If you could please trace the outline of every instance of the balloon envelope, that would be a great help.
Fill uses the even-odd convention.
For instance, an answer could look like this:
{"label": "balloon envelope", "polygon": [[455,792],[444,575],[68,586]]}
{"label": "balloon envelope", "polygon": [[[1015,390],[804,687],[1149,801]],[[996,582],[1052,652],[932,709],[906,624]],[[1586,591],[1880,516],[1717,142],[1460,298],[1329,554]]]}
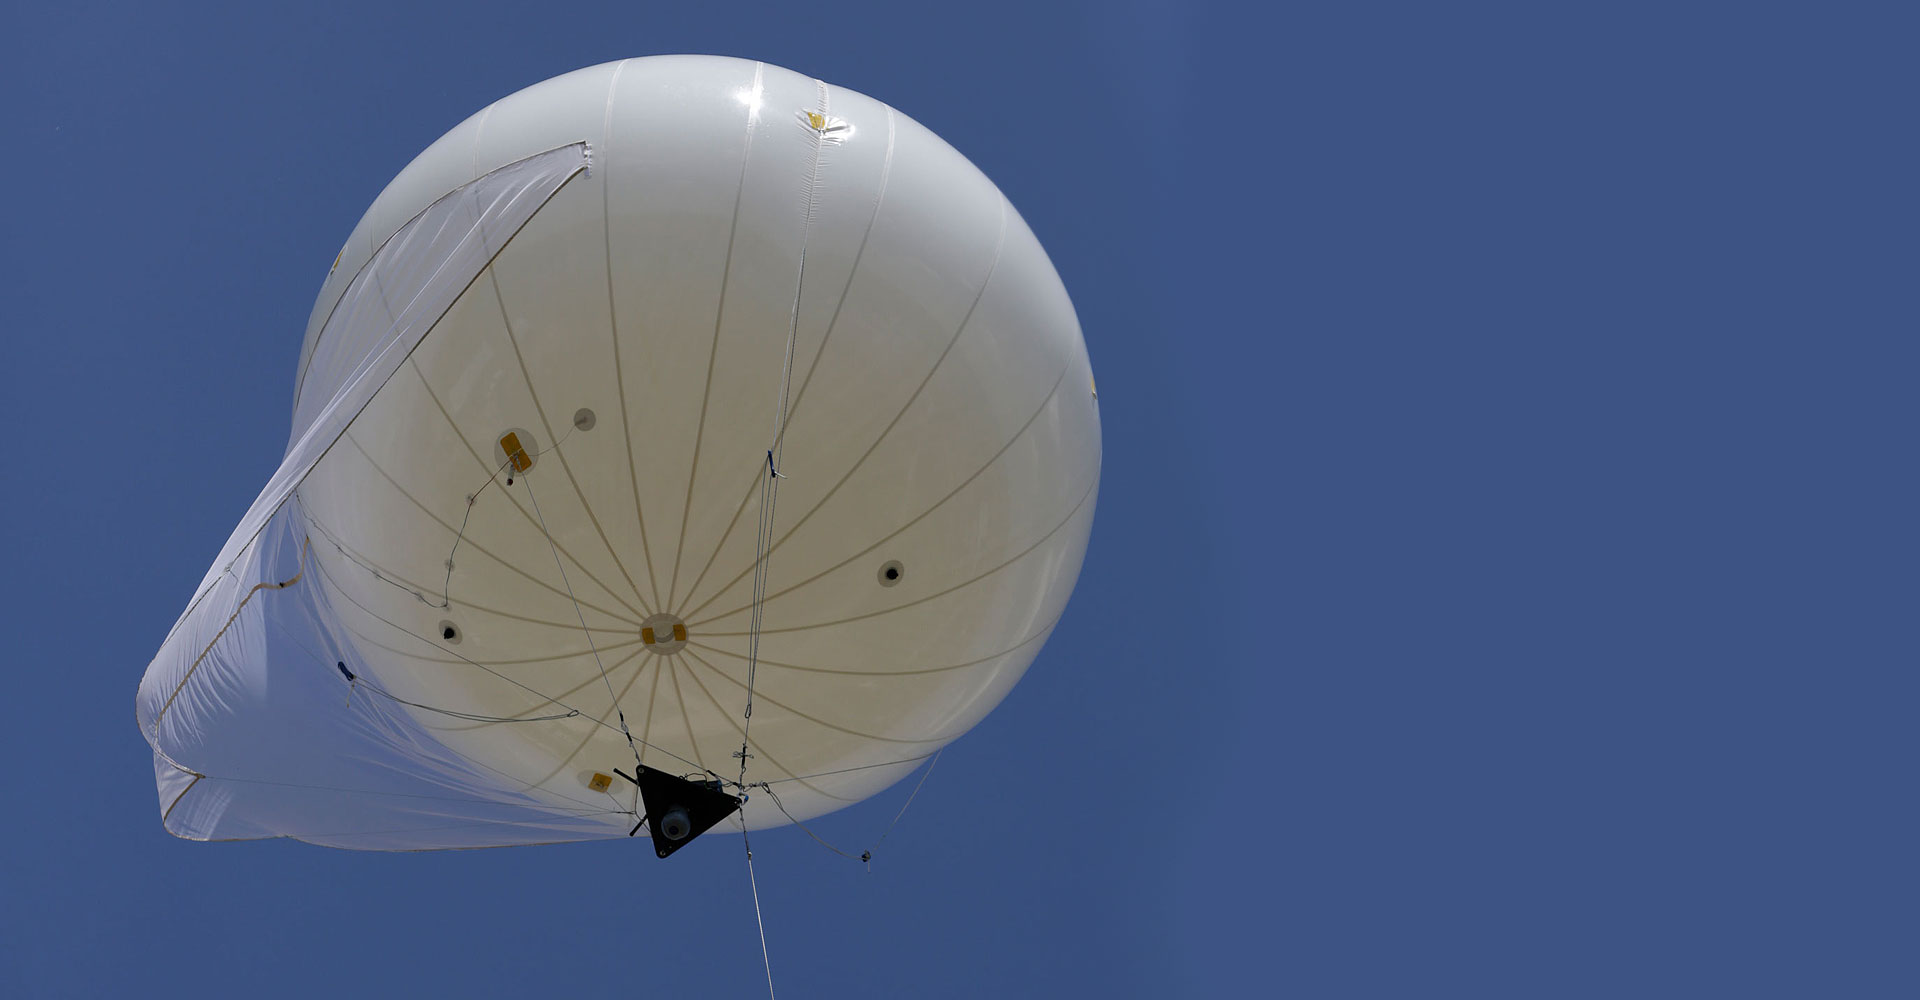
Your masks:
{"label": "balloon envelope", "polygon": [[152,747],[165,827],[196,840],[283,836],[369,850],[485,846],[627,835],[639,810],[634,786],[607,776],[635,765],[756,785],[740,815],[750,828],[818,815],[880,791],[980,720],[1024,673],[1065,609],[1090,533],[1100,462],[1099,421],[1085,345],[1061,282],[1028,227],[989,180],[931,132],[876,100],[760,63],[712,57],[657,57],[588,68],[529,88],[481,111],[427,149],[373,203],[324,282],[302,351],[288,456],[230,540],[141,683],[137,719]]}

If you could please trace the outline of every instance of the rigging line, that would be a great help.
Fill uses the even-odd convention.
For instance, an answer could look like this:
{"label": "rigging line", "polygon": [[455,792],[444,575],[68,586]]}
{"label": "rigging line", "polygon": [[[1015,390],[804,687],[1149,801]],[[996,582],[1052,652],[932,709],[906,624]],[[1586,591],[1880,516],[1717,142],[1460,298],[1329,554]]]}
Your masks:
{"label": "rigging line", "polygon": [[[831,573],[863,557],[922,522],[964,491],[990,469],[1020,441],[1052,404],[1069,369],[1063,366],[1046,395],[1027,419],[990,458],[939,500],[908,521],[866,547],[812,576],[763,599],[768,600],[782,596],[816,582]],[[693,624],[704,624],[721,620],[746,609],[742,606],[709,617]]]}
{"label": "rigging line", "polygon": [[640,753],[609,680],[604,666],[586,623],[578,601],[574,596],[550,532],[546,526],[531,485],[531,478],[523,474],[530,502],[539,520],[543,536],[547,540],[558,570],[572,602],[581,626],[619,720],[621,730],[636,761],[636,766],[640,766]]}
{"label": "rigging line", "polygon": [[[466,507],[453,544],[445,561],[446,572],[443,582],[442,595],[438,603],[428,600],[422,593],[377,573],[376,578],[409,593],[422,603],[436,609],[449,609],[451,577],[454,568],[454,558],[464,538],[473,510],[484,491],[495,483],[513,461],[510,456],[498,466],[484,483],[474,491],[465,495]],[[570,428],[562,437],[547,448],[533,451],[531,456],[536,458],[559,449],[577,428]],[[417,363],[411,364],[424,383],[425,375],[419,372]],[[305,513],[305,506],[296,493],[296,502]],[[314,519],[308,514],[309,521]],[[369,454],[369,463],[373,461]]]}
{"label": "rigging line", "polygon": [[[433,403],[455,438],[478,465],[485,469],[485,463],[471,441],[467,440],[465,433],[416,362],[409,362],[419,382],[422,389]],[[606,593],[638,617],[644,617],[652,613],[639,611],[619,597],[617,593],[592,573],[581,559],[562,548],[563,554],[576,563],[581,570]],[[513,504],[515,512],[531,524],[533,519],[527,516],[525,508],[509,498]],[[564,438],[545,451],[533,452],[536,457],[558,448]]]}
{"label": "rigging line", "polygon": [[[827,504],[884,442],[919,398],[938,371],[942,367],[968,326],[996,271],[1003,251],[1006,228],[1005,214],[1011,204],[1001,198],[1000,234],[997,238],[994,253],[980,288],[955,332],[906,402],[888,424],[834,486],[816,501],[811,508],[771,547],[778,548],[792,538],[799,528]],[[732,589],[749,571],[744,569],[701,603],[682,613],[681,617],[690,619]]]}
{"label": "rigging line", "polygon": [[704,763],[702,752],[687,709],[683,690],[678,677],[681,666],[679,656],[675,654],[666,658],[668,676],[672,686],[676,704],[681,714],[683,729],[687,737],[687,742],[696,759],[696,767],[709,774],[715,774]]}
{"label": "rigging line", "polygon": [[[454,567],[454,558],[463,539],[473,509],[482,493],[496,482],[500,475],[513,461],[511,455],[498,466],[483,485],[466,496],[466,510],[452,547],[446,560],[446,576],[442,591],[442,602],[436,605],[423,601],[433,607],[444,609],[449,606],[451,577]],[[552,451],[557,451],[574,430],[570,429],[562,437],[546,449],[534,451],[533,457],[538,457]],[[424,383],[425,378],[416,361],[412,366]]]}
{"label": "rigging line", "polygon": [[[513,460],[510,458],[501,464],[481,487],[472,493],[466,495],[466,508],[454,542],[445,561],[445,575],[440,602],[436,604],[428,600],[417,591],[413,591],[413,595],[424,604],[437,609],[448,609],[450,605],[450,595],[451,577],[454,567],[454,558],[464,537],[474,507],[480,494],[498,478],[499,474]],[[416,363],[415,370],[418,374],[418,368]],[[377,579],[386,579],[377,575]]]}
{"label": "rigging line", "polygon": [[[498,800],[477,796],[446,796],[317,784],[203,774],[189,772],[207,780],[321,791],[329,791],[355,795],[392,797],[482,805],[502,805]],[[579,816],[594,815],[604,811],[583,802],[580,808],[539,804],[539,808],[547,809],[557,815]],[[520,803],[506,803],[510,805],[520,805]]]}
{"label": "rigging line", "polygon": [[[602,794],[604,795],[618,807],[616,811],[629,816],[637,815],[637,800],[634,808],[628,808],[626,804],[621,802],[611,791],[603,791]],[[636,795],[637,799],[637,793],[638,785],[635,783]]]}
{"label": "rigging line", "polygon": [[[861,738],[896,744],[923,745],[938,743],[943,745],[955,738],[958,734],[918,739],[897,738],[850,728],[810,714],[790,705],[781,703],[769,697],[769,702],[776,707],[821,726]],[[744,690],[745,684],[684,647],[675,657],[684,655],[722,679]]]}
{"label": "rigging line", "polygon": [[[498,819],[422,827],[408,827],[377,830],[315,831],[284,835],[293,839],[309,843],[316,842],[309,839],[322,837],[334,839],[434,832],[459,829],[496,828],[502,824]],[[537,846],[533,844],[514,842],[505,844],[475,844],[452,847],[379,849],[386,853],[424,853],[442,851],[486,849],[520,846]],[[570,818],[590,820],[593,816],[622,814],[620,810],[601,810],[594,813],[586,813]],[[513,825],[522,827],[533,825],[525,822],[511,821]],[[546,841],[547,844],[569,843],[578,841]]]}
{"label": "rigging line", "polygon": [[[888,134],[878,187],[870,216],[847,273],[847,279],[842,288],[813,359],[788,407],[786,429],[790,429],[791,422],[814,376],[819,370],[819,363],[842,314],[854,280],[857,275],[884,200],[890,175],[895,143],[895,112],[887,108]],[[712,569],[716,559],[724,547],[753,493],[753,485],[750,481],[739,502],[734,515],[688,592],[686,603],[691,603],[707,573]]]}
{"label": "rigging line", "polygon": [[[442,743],[441,748],[470,765],[484,769],[523,787],[519,792],[528,793],[533,791],[540,782],[532,782],[485,763]],[[344,666],[344,660],[320,655],[276,619],[271,619],[287,641],[323,667],[332,658],[337,670]],[[330,634],[323,632],[321,637],[336,655],[341,651],[336,638]],[[557,795],[561,799],[587,805],[569,795],[548,790],[549,794]],[[582,714],[577,710],[570,709],[568,714],[549,717],[556,719]],[[502,718],[497,721],[531,721],[517,718]],[[431,711],[444,711],[429,706],[417,705]]]}
{"label": "rigging line", "polygon": [[[449,532],[455,531],[453,525],[439,517],[427,504],[410,492],[376,461],[352,435],[342,435],[344,439],[365,459],[370,467],[420,512]],[[500,564],[504,568],[557,595],[564,593],[524,570],[510,560],[481,546],[476,542],[472,547]],[[636,621],[619,612],[589,604],[599,613],[629,625],[637,625]],[[584,567],[578,559],[574,559],[577,565]],[[512,477],[509,473],[508,480],[510,486]]]}
{"label": "rigging line", "polygon": [[784,424],[787,413],[799,318],[804,288],[807,245],[817,209],[818,191],[828,109],[828,91],[823,81],[817,81],[820,112],[808,121],[812,150],[812,161],[796,269],[796,285],[790,308],[789,327],[784,348],[781,383],[772,417],[771,442],[766,454],[767,466],[762,488],[762,517],[756,547],[754,594],[741,746],[736,755],[740,761],[738,782],[744,783],[750,755],[749,738],[757,673],[760,634],[770,552],[767,548],[773,533],[781,459],[784,454]]}
{"label": "rigging line", "polygon": [[[576,746],[546,774],[538,780],[543,783],[559,775],[568,769],[579,755],[587,751],[597,733],[590,731],[582,737]],[[640,677],[649,668],[649,663],[642,661],[634,665],[632,675],[619,692],[616,700],[625,699]],[[637,659],[642,654],[637,650],[615,663],[608,671],[609,676]],[[592,678],[588,678],[580,687],[590,686]],[[640,740],[643,747],[645,740]]]}
{"label": "rigging line", "polygon": [[[816,213],[817,197],[824,140],[824,128],[810,128],[813,152],[811,173],[807,188],[807,199],[796,269],[796,287],[790,309],[789,329],[785,349],[782,384],[772,423],[775,459],[784,458],[783,424],[786,414],[804,280],[807,243]],[[824,82],[816,81],[819,86],[820,114],[824,120],[828,110],[828,95]]]}
{"label": "rigging line", "polygon": [[705,420],[708,413],[719,340],[724,323],[725,309],[747,171],[763,93],[764,63],[757,63],[749,99],[741,165],[732,212],[716,309],[713,339],[707,364],[701,405],[677,542],[673,567],[669,577],[669,595],[662,607],[675,607],[679,572],[685,543],[687,522],[691,519],[694,493],[703,441]]}
{"label": "rigging line", "polygon": [[[930,595],[899,605],[841,619],[787,627],[773,631],[782,632],[802,631],[849,623],[899,611],[935,600],[962,589],[1003,570],[1024,558],[1037,549],[1075,518],[1098,486],[1097,479],[1090,483],[1072,510],[1059,522],[1031,544],[1002,563],[965,581]],[[738,632],[717,632],[704,629],[698,634],[710,637],[730,637],[745,634]],[[691,623],[690,627],[700,627],[716,620],[709,619],[704,621]],[[734,614],[746,608],[742,607],[727,614]]]}
{"label": "rigging line", "polygon": [[[371,681],[351,671],[342,660],[336,659],[333,664],[350,685],[349,695],[363,686],[367,690],[398,703],[456,718],[483,723],[504,723],[550,721],[575,717],[581,714],[576,708],[563,713],[534,717],[513,718],[490,716],[440,708],[400,698]],[[328,660],[315,651],[275,618],[270,620],[292,646],[323,666]]]}
{"label": "rigging line", "polygon": [[877,851],[898,824],[935,768],[943,749],[935,753],[919,781],[887,828],[880,837],[868,851],[865,857],[870,862],[871,851]]}
{"label": "rigging line", "polygon": [[[382,568],[365,555],[345,544],[302,505],[298,505],[301,517],[330,543],[347,563],[366,571],[377,581],[423,600],[418,592],[426,589],[390,567]],[[524,615],[467,601],[465,607],[473,611],[534,625],[571,631],[577,626]],[[479,550],[538,586],[557,595],[565,596],[564,590],[556,588],[484,549]],[[593,605],[587,605],[625,624],[632,624],[616,612],[611,612]],[[597,631],[628,635],[632,629],[616,627],[600,627]],[[543,662],[542,657],[529,659],[496,661],[502,663],[515,663]],[[610,649],[638,643],[637,639],[628,642],[610,645]],[[531,517],[526,520],[531,525],[536,524]]]}
{"label": "rigging line", "polygon": [[[356,385],[371,372],[379,368],[379,360],[400,343],[401,339],[388,339],[374,354],[362,359],[348,375],[342,385],[347,386]],[[476,272],[472,279],[466,282],[461,289],[433,321],[426,328],[400,358],[403,363],[427,336],[437,329],[439,324],[453,309],[464,296],[467,290],[478,280],[480,273]],[[531,221],[532,216],[536,214],[550,202],[574,177],[578,175],[585,169],[584,165],[572,170],[553,190],[548,193],[528,216],[526,221]],[[361,407],[340,431],[340,437],[345,437],[347,432],[357,420],[359,413],[364,412],[366,405],[370,404],[371,399],[378,393],[398,370],[398,363],[396,363],[394,371],[389,373],[375,389],[373,394],[368,396],[368,403],[364,403]],[[499,248],[490,255],[482,266],[483,271],[492,264],[526,225],[524,220],[501,244]],[[325,447],[307,464],[306,471],[301,474],[301,481],[304,482],[305,476],[318,466],[330,453],[340,438],[336,438]],[[411,226],[413,222],[425,217],[434,207],[452,195],[466,190],[470,185],[463,185],[441,199],[437,200],[408,222],[406,226]],[[428,280],[429,284],[441,274],[451,260],[450,256],[438,265]],[[294,444],[296,448],[310,438],[317,429],[317,426],[310,426],[300,440]],[[253,537],[257,538],[259,533],[265,530],[267,522],[262,520],[260,527],[256,529]],[[422,291],[415,294],[414,299],[409,301],[408,308],[411,308],[412,301],[417,301],[425,292],[423,287]],[[275,511],[285,503],[286,497],[283,496],[274,506]],[[441,227],[443,231],[452,224],[450,219],[442,222]],[[510,196],[516,198],[531,188],[522,188],[519,192]],[[177,631],[181,624],[185,622],[186,615],[183,615],[181,621],[176,623],[174,631]],[[457,245],[464,245],[471,234],[467,237],[463,237]],[[199,601],[207,595],[203,592],[200,598],[195,599],[194,605],[198,605]],[[337,393],[334,399],[336,401],[344,397],[344,393]],[[331,321],[330,319],[327,324],[322,325],[322,334]],[[405,239],[409,241],[415,238],[411,234]],[[384,307],[384,290],[381,293]],[[193,609],[193,606],[189,606],[189,615]],[[582,146],[584,151],[584,143],[576,143]],[[404,254],[405,244],[402,244]],[[388,330],[389,335],[394,331]],[[381,249],[385,250],[385,243]],[[371,257],[367,263],[371,264]],[[338,300],[334,306],[338,307]],[[555,147],[558,149],[567,147]],[[532,159],[531,156],[524,159]],[[251,538],[247,544],[251,544]],[[241,550],[243,554],[245,546]],[[434,238],[439,237],[436,233]],[[233,539],[229,539],[230,544]],[[394,235],[398,235],[398,231]]]}
{"label": "rigging line", "polygon": [[804,832],[817,843],[835,853],[852,860],[862,860],[859,855],[852,854],[837,847],[822,839],[803,823],[796,818],[788,811],[767,782],[761,782],[751,787],[758,787],[766,791],[776,806],[790,822]]}
{"label": "rigging line", "polygon": [[935,750],[934,754],[925,754],[915,757],[881,762],[795,776],[791,778],[771,779],[760,784],[773,784],[817,778],[878,768],[897,766],[901,764],[916,764],[940,752]]}
{"label": "rigging line", "polygon": [[[535,689],[483,663],[417,634],[380,615],[359,602],[327,573],[325,562],[317,563],[322,581],[331,585],[338,594],[361,612],[402,634],[456,657],[459,661],[478,668],[547,702],[569,709],[574,707],[558,699]],[[648,748],[712,774],[699,764],[655,744],[647,743]],[[615,728],[582,712],[582,717],[589,718],[596,725],[610,730]]]}
{"label": "rigging line", "polygon": [[[633,609],[618,594],[594,577],[596,583],[619,603],[644,616],[651,616],[654,612],[640,594],[631,576],[586,497],[563,451],[557,457],[589,520],[615,566],[644,610]],[[513,330],[513,322],[506,309],[496,270],[490,270],[489,276],[504,332],[513,352],[531,401],[547,436],[553,438],[552,424],[544,407],[540,402],[523,354]],[[579,424],[571,424],[565,435],[569,437]],[[583,572],[588,572],[585,566],[576,559]],[[557,440],[551,450],[559,450]]]}
{"label": "rigging line", "polygon": [[[407,587],[412,582],[390,570],[383,570],[369,562],[366,558],[327,535],[319,522],[310,520],[308,524],[332,542],[344,565],[363,570],[377,581],[411,594]],[[545,620],[467,601],[465,609],[492,617],[571,632],[579,625]],[[495,660],[496,665],[520,665],[551,662],[578,656],[578,649],[544,656]],[[403,655],[413,655],[378,642],[365,632],[356,632],[357,636],[380,648]],[[608,651],[641,645],[640,640],[636,637],[625,641],[609,643]],[[632,634],[632,630],[615,627],[600,627],[594,631],[626,635]],[[421,656],[424,661],[445,664],[460,662],[449,659]],[[564,596],[564,590],[549,588],[556,594]]]}
{"label": "rigging line", "polygon": [[[725,710],[696,672],[688,669],[688,678],[701,692],[725,719]],[[763,756],[771,764],[790,777],[794,774],[793,770],[771,754],[764,746],[756,746],[757,756]],[[807,790],[847,805],[853,804],[856,800],[836,795],[809,783],[801,782]],[[736,731],[742,731],[742,725],[727,719]],[[745,788],[740,782],[724,782],[737,788]]]}
{"label": "rigging line", "polygon": [[[647,710],[643,723],[643,731],[639,741],[643,749],[650,748],[651,724],[658,702],[658,691],[661,674],[667,671],[656,665],[652,676],[647,704]],[[639,791],[637,783],[634,789],[635,801],[638,802]]]}
{"label": "rigging line", "polygon": [[238,619],[246,606],[256,594],[265,589],[276,589],[283,590],[296,584],[304,575],[311,540],[303,536],[298,570],[294,576],[284,581],[277,582],[269,581],[256,584],[240,601],[227,621],[214,636],[185,672],[151,723],[151,731],[157,736],[159,725],[179,694],[214,647]]}
{"label": "rigging line", "polygon": [[741,748],[735,755],[740,761],[738,781],[744,784],[749,756],[750,730],[757,671],[761,621],[761,598],[763,594],[767,560],[766,541],[771,531],[772,504],[777,500],[777,472],[773,452],[767,453],[767,475],[763,478],[759,535],[756,545],[756,562],[754,579],[752,613],[750,622]]}
{"label": "rigging line", "polygon": [[484,723],[507,723],[552,721],[576,717],[582,714],[576,709],[564,713],[541,716],[517,718],[496,717],[439,708],[401,698],[354,674],[345,666],[344,661],[336,661],[336,667],[347,679],[351,689],[358,690],[363,686],[367,690],[401,704],[463,720]]}
{"label": "rigging line", "polygon": [[[407,652],[381,642],[362,632],[355,631],[355,635],[371,647],[427,663],[449,665],[460,663],[455,659],[426,656]],[[523,666],[536,663],[547,664],[572,659],[580,655],[580,650],[566,650],[541,656],[512,659],[498,659],[491,661],[500,666]],[[635,638],[626,641],[611,643],[602,653],[642,646],[642,640]]]}
{"label": "rigging line", "polygon": [[[345,628],[362,644],[427,664],[458,665],[468,661],[419,656],[380,642],[364,631],[350,627]],[[592,676],[566,690],[550,695],[540,693],[536,695],[541,701],[571,709],[566,700],[591,684]],[[508,660],[493,661],[499,665],[522,665],[528,662],[549,662],[556,659],[573,659],[579,656],[577,651],[564,656],[532,661]],[[634,650],[621,658],[610,670],[618,670],[639,654],[639,650]],[[631,643],[611,645],[608,651],[640,645],[637,640]],[[522,714],[533,711],[540,706],[535,706],[519,710]],[[612,725],[592,720],[612,731]],[[452,731],[461,731],[456,727],[448,727]],[[323,659],[321,663],[324,667],[328,661]],[[642,737],[641,742],[644,748],[646,742]]]}
{"label": "rigging line", "polygon": [[[289,643],[323,667],[331,658],[337,669],[348,676],[350,687],[357,678],[345,668],[344,660],[320,655],[275,618],[270,619]],[[441,748],[469,764],[491,772],[515,784],[525,786],[520,793],[531,793],[538,783],[528,781],[472,757],[442,743]],[[378,692],[403,703],[433,711],[465,716],[471,718],[486,718],[464,713],[456,713],[398,699],[382,689]],[[336,654],[342,652],[335,636],[323,630],[320,637]],[[570,709],[567,714],[546,717],[554,720],[581,714],[578,710]],[[549,792],[560,798],[585,805],[571,796],[563,793]],[[494,721],[534,721],[523,719],[494,718]]]}
{"label": "rigging line", "polygon": [[610,197],[615,127],[614,105],[619,81],[629,60],[623,60],[618,64],[609,81],[604,107],[602,127],[603,167],[609,179],[601,183],[602,202],[603,263],[605,267],[608,316],[612,366],[619,403],[624,454],[628,461],[630,487],[634,501],[637,525],[653,604],[660,604],[656,573],[651,561],[650,545],[637,487],[637,472],[633,449],[633,439],[622,365],[611,239]]}
{"label": "rigging line", "polygon": [[[584,163],[580,166],[575,168],[567,174],[553,190],[548,193],[528,216],[526,222],[522,222],[506,239],[496,251],[488,257],[486,262],[483,266],[483,270],[487,267],[491,267],[493,263],[513,240],[518,236],[520,232],[531,219],[535,215],[542,209],[573,179],[581,174],[586,168]],[[166,641],[170,641],[173,636],[193,613],[204,599],[211,593],[213,588],[218,583],[217,579],[211,583],[207,583],[205,588],[194,599],[189,605],[187,609],[177,621],[169,632]],[[461,290],[441,313],[428,326],[426,332],[422,333],[419,340],[424,341],[425,337],[438,328],[440,321],[445,318],[447,314],[451,312],[454,307],[465,294],[466,290],[470,288],[479,279],[479,273],[476,273],[473,278],[464,285]],[[465,189],[470,185],[477,182],[480,178],[476,178],[475,181],[471,182],[467,185],[462,185],[453,192],[449,192],[447,196],[443,196],[423,209],[400,228],[405,229],[424,216],[448,196]],[[372,361],[362,360],[364,361],[348,374],[342,385],[353,384],[357,384],[358,380],[365,375],[366,372],[371,370]],[[338,443],[338,438],[332,443],[331,443],[321,450],[320,454],[312,459],[311,465],[309,464],[306,472],[302,473],[301,481],[304,482],[306,475],[310,473],[330,453],[334,445]],[[373,257],[378,255],[394,237],[399,235],[399,229],[389,236],[386,241],[383,241],[381,247],[377,248],[364,264],[360,268],[364,271],[366,267],[372,263]],[[267,521],[262,521],[260,526],[255,532],[253,537],[249,539],[235,555],[236,563],[240,556],[244,554],[246,546],[252,544],[253,540],[257,539],[260,532],[265,530]],[[345,298],[346,290],[343,290],[342,295],[340,299],[336,299],[329,311],[329,319],[323,323],[320,331],[322,335],[330,324],[333,311],[337,309],[341,301]],[[363,405],[354,418],[349,419],[347,426],[340,431],[343,437],[347,428],[348,430],[357,419],[358,413],[364,412],[365,406]],[[379,354],[384,355],[386,351],[391,349],[393,344],[398,342],[393,340],[379,350]],[[283,496],[280,500],[276,502],[273,508],[275,512],[286,502],[287,497]],[[419,341],[416,341],[412,348],[407,349],[406,357],[410,357],[413,350],[419,346]],[[522,188],[520,192],[509,196],[517,199],[521,195],[531,189],[526,188]],[[535,158],[530,156],[514,162],[517,164]],[[585,142],[569,144],[570,145],[581,145],[584,155],[585,149]],[[380,388],[384,388],[386,381],[383,381],[380,387],[376,387],[375,392],[376,396]],[[304,365],[311,365],[312,355],[309,355]],[[440,268],[436,269],[435,274],[435,278],[444,268],[444,263]],[[316,337],[314,349],[317,353],[319,341]],[[223,572],[230,572],[233,563],[229,563],[228,567]],[[548,150],[543,152],[550,152],[567,147],[557,147],[553,150]],[[303,369],[300,380],[304,379],[305,370]],[[341,396],[337,393],[334,399],[337,401]],[[357,271],[354,281],[357,281],[359,275]],[[352,288],[352,283],[350,280],[348,290]],[[398,365],[396,365],[394,374],[398,372]],[[288,490],[288,496],[290,496],[292,491]],[[535,157],[544,154],[534,154]],[[387,380],[391,380],[391,375],[389,375]],[[296,401],[296,416],[298,411]],[[512,166],[513,164],[509,164],[505,166]],[[412,239],[410,235],[407,239]],[[369,396],[369,401],[373,398]],[[446,224],[441,227],[444,229]],[[231,537],[228,542],[231,543]],[[270,521],[271,515],[268,516]],[[254,502],[258,503],[258,499]],[[304,435],[302,440],[305,440]],[[404,361],[405,357],[401,359]]]}
{"label": "rigging line", "polygon": [[763,964],[765,968],[770,1000],[774,1000],[774,989],[764,927],[764,923],[757,890],[757,880],[754,874],[752,852],[744,817],[740,817],[740,822],[749,876],[763,956]]}
{"label": "rigging line", "polygon": [[863,862],[870,867],[872,854],[880,847],[898,824],[931,774],[942,750],[932,755],[932,760],[894,818],[871,847],[856,855],[828,843],[788,811],[769,782],[759,782],[752,786],[765,790],[776,806],[789,821],[804,832],[817,843],[842,857]]}
{"label": "rigging line", "polygon": [[[871,678],[896,678],[946,672],[979,665],[1009,655],[1047,635],[1061,619],[1062,615],[1056,615],[1041,628],[1015,645],[995,653],[962,663],[906,670],[872,671],[811,666],[761,659],[760,664],[803,672]],[[745,660],[742,655],[723,648],[689,639],[687,646],[701,649],[736,660]]]}

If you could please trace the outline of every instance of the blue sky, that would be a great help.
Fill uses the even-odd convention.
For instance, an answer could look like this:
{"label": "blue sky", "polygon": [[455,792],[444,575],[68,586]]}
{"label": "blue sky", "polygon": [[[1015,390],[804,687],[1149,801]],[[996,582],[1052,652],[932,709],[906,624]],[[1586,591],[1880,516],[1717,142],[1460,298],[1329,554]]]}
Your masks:
{"label": "blue sky", "polygon": [[[1066,620],[1009,700],[950,751],[867,872],[786,829],[754,839],[775,979],[783,996],[1192,995],[1221,992],[1322,996],[1913,995],[1915,608],[1913,21],[1887,6],[1612,5],[1571,13],[1529,5],[1348,4],[1247,15],[1221,5],[396,5],[12,5],[0,17],[11,217],[5,235],[6,606],[13,626],[4,745],[14,765],[0,844],[0,993],[11,995],[443,995],[753,994],[764,987],[743,861],[730,837],[659,863],[629,842],[445,854],[363,855],[283,842],[193,845],[164,834],[131,700],[146,662],[284,446],[300,332],[333,253],[374,195],[419,150],[481,105],[562,71],[626,56],[688,51],[757,57],[874,95],[932,127],[997,181],[1048,249],[1077,305],[1101,388],[1107,459],[1090,557]],[[906,787],[821,822],[823,835],[861,845],[887,827]]]}

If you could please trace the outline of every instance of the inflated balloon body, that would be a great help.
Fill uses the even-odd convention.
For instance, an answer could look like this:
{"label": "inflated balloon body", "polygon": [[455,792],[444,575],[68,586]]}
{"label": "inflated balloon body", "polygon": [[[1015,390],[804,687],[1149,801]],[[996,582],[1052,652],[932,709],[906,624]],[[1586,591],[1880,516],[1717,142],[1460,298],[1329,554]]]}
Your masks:
{"label": "inflated balloon body", "polygon": [[428,148],[389,185],[356,228],[325,282],[306,333],[287,457],[229,541],[143,678],[136,715],[154,756],[164,826],[188,839],[286,837],[365,850],[470,847],[628,836],[642,818],[685,837],[686,815],[648,814],[638,778],[689,782],[725,798],[727,830],[800,821],[875,794],[977,723],[1022,675],[1063,613],[1089,538],[1100,463],[1100,431],[1088,359],[1072,306],[1043,249],[1001,193],[962,156],[914,121],[869,98],[764,64],[712,57],[656,57],[588,68],[532,87],[486,108]]}

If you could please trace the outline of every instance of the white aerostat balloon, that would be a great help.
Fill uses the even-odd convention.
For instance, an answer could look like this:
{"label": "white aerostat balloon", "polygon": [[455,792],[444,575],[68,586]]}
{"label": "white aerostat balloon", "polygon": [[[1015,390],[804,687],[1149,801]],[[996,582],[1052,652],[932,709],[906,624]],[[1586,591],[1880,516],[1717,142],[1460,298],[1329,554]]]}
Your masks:
{"label": "white aerostat balloon", "polygon": [[610,775],[644,768],[718,783],[753,829],[818,815],[883,790],[979,721],[1024,673],[1064,611],[1089,539],[1102,449],[1087,352],[1068,296],[1042,248],[997,187],[923,126],[873,99],[762,63],[715,57],[656,57],[591,67],[536,85],[487,107],[429,147],[375,200],[334,263],[307,327],[287,458],[228,543],[141,683],[137,721],[154,750],[164,826],[195,840],[282,836],[367,850],[468,847],[626,836],[645,811],[634,785]]}

